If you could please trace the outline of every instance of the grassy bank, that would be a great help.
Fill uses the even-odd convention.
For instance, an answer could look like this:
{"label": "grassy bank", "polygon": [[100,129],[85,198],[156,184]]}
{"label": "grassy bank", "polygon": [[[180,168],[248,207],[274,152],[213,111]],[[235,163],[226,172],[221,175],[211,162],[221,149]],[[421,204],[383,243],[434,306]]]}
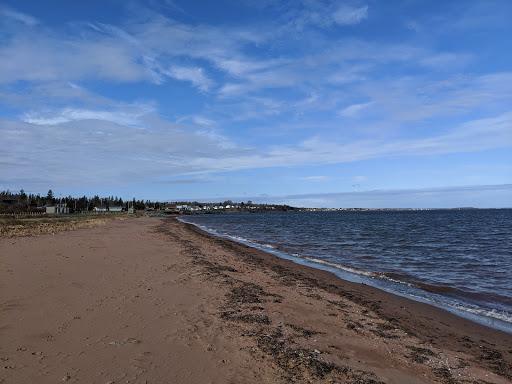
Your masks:
{"label": "grassy bank", "polygon": [[8,217],[0,217],[0,237],[33,236],[43,234],[51,234],[63,231],[72,230],[80,228],[88,228],[104,224],[110,220],[121,219],[125,217],[125,214],[113,214],[109,215],[77,215],[55,216],[31,217],[18,218]]}

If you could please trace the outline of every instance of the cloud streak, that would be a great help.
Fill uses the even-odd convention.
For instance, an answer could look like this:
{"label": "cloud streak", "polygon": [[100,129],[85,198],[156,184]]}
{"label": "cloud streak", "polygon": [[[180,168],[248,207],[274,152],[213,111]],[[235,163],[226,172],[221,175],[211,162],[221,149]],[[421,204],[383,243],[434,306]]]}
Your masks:
{"label": "cloud streak", "polygon": [[[59,122],[57,118],[37,119],[31,123],[1,122],[0,131],[5,143],[0,151],[0,160],[17,163],[2,175],[5,180],[20,174],[39,176],[44,175],[47,180],[78,183],[82,180],[95,183],[110,182],[122,182],[128,175],[141,179],[161,173],[171,176],[211,173],[249,169],[341,163],[395,156],[413,156],[480,151],[493,148],[505,147],[512,142],[512,112],[491,118],[480,119],[460,125],[446,134],[419,139],[398,141],[390,143],[381,141],[356,141],[348,143],[334,143],[312,138],[295,146],[275,146],[269,149],[244,148],[214,131],[199,130],[190,132],[182,126],[168,124],[154,116],[146,116],[137,127],[122,124],[110,115],[100,114],[101,119],[91,120],[95,112],[74,113],[66,122]],[[110,166],[104,168],[106,160]]]}
{"label": "cloud streak", "polygon": [[368,6],[357,7],[353,7],[346,5],[342,5],[334,12],[333,17],[335,22],[340,25],[353,25],[357,24],[361,22],[368,17]]}
{"label": "cloud streak", "polygon": [[8,7],[2,6],[0,6],[0,16],[1,16],[10,20],[24,24],[28,26],[34,26],[38,24],[38,20],[32,16],[26,14],[21,12],[19,12]]}
{"label": "cloud streak", "polygon": [[150,105],[144,105],[136,104],[125,106],[116,110],[93,110],[73,108],[67,108],[60,110],[46,113],[36,112],[27,112],[21,117],[24,122],[36,125],[43,125],[52,126],[75,121],[88,120],[96,120],[115,123],[121,125],[131,126],[140,124],[142,116],[154,112],[154,107]]}
{"label": "cloud streak", "polygon": [[203,69],[204,68],[194,67],[173,66],[168,70],[164,72],[165,74],[177,80],[186,81],[190,82],[202,92],[206,92],[212,87],[214,82],[206,75]]}

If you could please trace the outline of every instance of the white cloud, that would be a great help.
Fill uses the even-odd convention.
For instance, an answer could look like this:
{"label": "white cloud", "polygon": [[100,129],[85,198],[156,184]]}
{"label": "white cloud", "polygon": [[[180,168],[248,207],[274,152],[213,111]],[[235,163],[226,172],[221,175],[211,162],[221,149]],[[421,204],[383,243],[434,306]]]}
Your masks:
{"label": "white cloud", "polygon": [[353,7],[346,5],[342,5],[334,12],[333,17],[335,22],[340,25],[354,25],[359,23],[368,17],[368,6],[357,7]]}
{"label": "white cloud", "polygon": [[214,82],[205,74],[203,69],[199,67],[193,67],[173,66],[163,73],[175,79],[183,81],[187,81],[191,83],[196,87],[203,92],[207,91],[213,86]]}
{"label": "white cloud", "polygon": [[341,116],[346,117],[354,117],[358,116],[361,112],[362,111],[366,109],[371,105],[374,103],[372,102],[366,102],[368,103],[353,104],[348,106],[343,109],[337,113]]}
{"label": "white cloud", "polygon": [[0,150],[0,163],[8,161],[12,166],[0,168],[0,180],[7,181],[17,179],[21,173],[29,180],[45,180],[53,185],[70,186],[82,185],[86,183],[108,185],[129,182],[133,177],[139,180],[152,179],[157,175],[175,176],[198,170],[189,164],[191,159],[198,157],[208,157],[213,167],[218,157],[242,155],[243,149],[229,148],[229,140],[217,134],[188,130],[178,125],[169,124],[155,116],[147,116],[141,126],[123,125],[111,121],[109,115],[106,120],[75,120],[59,123],[52,121],[48,124],[38,121],[39,125],[6,120],[0,121],[0,134],[2,138],[2,146]]}
{"label": "white cloud", "polygon": [[215,121],[211,119],[207,118],[203,116],[193,116],[192,118],[192,122],[195,124],[200,126],[211,127],[215,125]]}
{"label": "white cloud", "polygon": [[473,59],[472,55],[465,53],[439,53],[431,54],[419,59],[419,64],[436,69],[450,67],[448,68],[459,67],[464,67]]}
{"label": "white cloud", "polygon": [[122,125],[138,125],[141,121],[141,117],[154,111],[154,107],[150,105],[135,104],[126,106],[122,109],[112,110],[93,110],[74,108],[66,108],[57,111],[43,112],[27,112],[22,116],[22,120],[28,123],[38,125],[56,125],[73,121],[88,120],[96,120],[114,123]]}
{"label": "white cloud", "polygon": [[240,53],[245,44],[258,43],[267,37],[268,33],[247,28],[221,28],[203,25],[192,26],[175,22],[160,15],[152,14],[143,22],[129,24],[126,28],[100,23],[72,23],[69,33],[63,34],[48,28],[39,27],[28,30],[9,26],[4,30],[5,34],[4,42],[0,47],[0,83],[13,83],[19,80],[30,81],[73,81],[92,78],[103,80],[128,82],[149,81],[157,84],[162,83],[164,74],[191,82],[201,90],[208,90],[213,84],[201,68],[194,66],[185,67],[172,62],[176,59],[186,57],[195,60],[208,60],[211,64],[225,63],[227,71],[233,64],[234,57],[244,57]]}
{"label": "white cloud", "polygon": [[[361,140],[344,143],[339,143],[315,138],[304,141],[299,145],[274,147],[267,151],[254,151],[249,155],[233,158],[228,156],[215,161],[215,167],[226,171],[253,168],[266,168],[278,166],[288,166],[334,164],[395,156],[412,156],[482,151],[495,148],[504,148],[512,146],[512,111],[494,117],[474,120],[460,125],[444,134],[414,139],[387,141],[389,140]],[[190,164],[193,168],[206,170],[213,165],[209,159],[199,157],[192,160]]]}
{"label": "white cloud", "polygon": [[[159,15],[151,14],[147,20],[119,26],[97,23],[78,23],[70,33],[64,36],[46,28],[34,28],[29,31],[9,28],[5,43],[0,48],[0,84],[11,84],[19,80],[33,82],[96,80],[105,80],[115,82],[131,82],[146,81],[161,85],[167,76],[189,82],[203,92],[210,91],[216,84],[207,74],[204,62],[224,72],[231,77],[219,85],[220,96],[242,96],[273,88],[289,88],[326,86],[330,80],[340,85],[359,82],[367,78],[367,72],[375,65],[398,61],[430,68],[445,68],[450,65],[460,65],[468,60],[468,56],[461,53],[435,52],[408,45],[376,44],[354,40],[330,41],[318,38],[298,51],[302,54],[292,57],[249,55],[246,48],[256,45],[266,49],[290,39],[289,29],[271,23],[264,28],[248,26],[236,28],[201,25],[188,25],[171,20]],[[309,3],[309,8],[305,9],[302,17],[311,20],[304,24],[314,24],[311,18],[322,25],[335,23],[333,13],[337,18],[338,22],[348,24],[363,20],[367,12],[367,6],[356,7],[345,5],[336,8],[332,5],[326,7]],[[183,62],[183,56],[193,63],[186,66],[175,62]]]}
{"label": "white cloud", "polygon": [[243,58],[232,57],[226,58],[213,58],[216,65],[219,68],[234,76],[242,76],[253,73],[271,69],[271,68],[275,68],[292,62],[292,60],[280,58],[278,59],[262,60]]}
{"label": "white cloud", "polygon": [[488,109],[493,113],[498,110],[507,111],[512,102],[512,73],[504,72],[487,75],[473,76],[466,76],[458,75],[446,77],[441,80],[433,80],[428,77],[403,77],[364,83],[355,87],[354,95],[372,99],[382,115],[382,119],[393,125],[406,124],[431,118],[437,118],[449,115],[460,116],[477,110],[481,113]]}
{"label": "white cloud", "polygon": [[29,26],[34,26],[38,24],[38,20],[32,16],[27,14],[16,11],[10,8],[4,6],[0,6],[0,16],[7,18],[26,25]]}
{"label": "white cloud", "polygon": [[358,24],[368,17],[368,5],[355,6],[335,1],[328,2],[314,1],[298,1],[290,3],[288,11],[285,14],[283,29],[288,32],[292,31],[302,33],[310,26],[314,26],[324,28],[331,28],[335,26],[346,26]]}
{"label": "white cloud", "polygon": [[112,40],[92,40],[86,41],[78,39],[61,38],[45,36],[37,33],[31,33],[11,39],[0,46],[0,83],[13,83],[20,80],[37,82],[42,81],[71,81],[90,78],[129,82],[152,78],[147,68],[136,60],[138,56],[128,45]]}
{"label": "white cloud", "polygon": [[316,175],[312,176],[307,176],[302,178],[302,180],[308,181],[311,182],[323,182],[329,180],[329,177],[324,175]]}

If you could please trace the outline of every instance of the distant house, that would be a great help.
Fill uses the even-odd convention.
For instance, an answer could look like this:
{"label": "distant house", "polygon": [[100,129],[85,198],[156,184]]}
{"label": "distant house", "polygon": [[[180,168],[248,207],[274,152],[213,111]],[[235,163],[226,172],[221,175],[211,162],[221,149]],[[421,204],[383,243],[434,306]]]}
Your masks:
{"label": "distant house", "polygon": [[94,212],[121,212],[123,211],[123,207],[121,206],[112,206],[108,207],[95,207],[93,208]]}
{"label": "distant house", "polygon": [[46,214],[69,214],[69,209],[66,204],[58,204],[51,206],[47,206],[45,207],[46,211]]}

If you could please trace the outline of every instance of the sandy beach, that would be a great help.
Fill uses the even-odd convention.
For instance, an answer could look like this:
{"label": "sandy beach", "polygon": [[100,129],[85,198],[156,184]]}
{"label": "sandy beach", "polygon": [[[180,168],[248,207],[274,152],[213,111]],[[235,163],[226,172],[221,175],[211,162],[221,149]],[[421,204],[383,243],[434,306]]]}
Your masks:
{"label": "sandy beach", "polygon": [[368,286],[342,281],[329,273],[302,266],[230,241],[211,237],[192,226],[169,219],[143,217],[120,220],[105,220],[93,226],[35,236],[0,237],[0,383],[289,383],[512,383],[512,335],[479,325],[436,308],[386,293]]}

